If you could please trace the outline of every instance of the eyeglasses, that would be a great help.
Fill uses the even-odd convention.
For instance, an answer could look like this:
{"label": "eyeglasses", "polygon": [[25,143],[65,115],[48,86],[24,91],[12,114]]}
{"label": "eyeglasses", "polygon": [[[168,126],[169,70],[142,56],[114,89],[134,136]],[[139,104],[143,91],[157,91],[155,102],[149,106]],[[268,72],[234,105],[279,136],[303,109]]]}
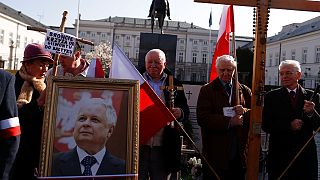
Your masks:
{"label": "eyeglasses", "polygon": [[284,76],[289,77],[293,75],[295,73],[293,72],[287,71],[285,72],[280,72],[279,75],[283,77]]}

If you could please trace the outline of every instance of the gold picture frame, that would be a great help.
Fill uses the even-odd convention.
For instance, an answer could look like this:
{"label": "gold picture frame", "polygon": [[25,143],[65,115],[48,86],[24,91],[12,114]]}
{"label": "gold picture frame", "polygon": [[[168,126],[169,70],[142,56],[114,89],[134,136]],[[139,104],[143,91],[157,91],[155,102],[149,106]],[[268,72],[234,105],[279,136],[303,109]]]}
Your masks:
{"label": "gold picture frame", "polygon": [[[111,177],[116,177],[120,176],[124,179],[138,179],[138,172],[139,114],[139,81],[133,80],[108,79],[96,78],[85,78],[79,77],[75,78],[63,77],[49,77],[46,95],[46,102],[43,125],[39,171],[39,177],[42,179],[49,179],[53,177],[52,173],[54,167],[53,163],[56,163],[55,157],[59,154],[73,151],[78,152],[76,140],[73,136],[73,130],[76,129],[74,123],[80,120],[76,120],[82,112],[78,107],[87,103],[89,99],[102,99],[109,102],[110,98],[117,116],[117,120],[111,136],[108,140],[105,148],[107,152],[125,162],[125,173],[116,174],[110,174],[110,172],[93,176],[97,179]],[[80,174],[75,174],[67,175],[55,175],[54,178],[69,179],[82,179]],[[77,158],[77,164],[81,161]],[[78,154],[76,157],[82,156]],[[82,165],[75,165],[79,167]]]}

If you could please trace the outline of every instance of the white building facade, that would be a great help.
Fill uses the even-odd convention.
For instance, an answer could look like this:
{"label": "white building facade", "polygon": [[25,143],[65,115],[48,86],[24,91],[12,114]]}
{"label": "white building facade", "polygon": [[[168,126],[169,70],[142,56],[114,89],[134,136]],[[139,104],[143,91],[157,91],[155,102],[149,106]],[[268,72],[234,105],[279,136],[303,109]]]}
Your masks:
{"label": "white building facade", "polygon": [[301,65],[302,75],[302,82],[305,88],[315,88],[319,84],[320,80],[320,16],[305,22],[292,24],[283,27],[282,31],[278,35],[268,38],[266,58],[266,62],[265,85],[280,85],[279,74],[278,67],[280,62],[286,59],[291,59],[299,61]]}
{"label": "white building facade", "polygon": [[37,22],[29,17],[18,11],[16,11],[7,6],[0,2],[0,61],[4,62],[4,69],[16,70],[21,68],[21,62],[23,58],[24,49],[28,43],[38,43],[43,44],[45,36],[45,34],[35,31],[27,30],[27,26],[34,26],[43,28],[47,28],[42,24]]}

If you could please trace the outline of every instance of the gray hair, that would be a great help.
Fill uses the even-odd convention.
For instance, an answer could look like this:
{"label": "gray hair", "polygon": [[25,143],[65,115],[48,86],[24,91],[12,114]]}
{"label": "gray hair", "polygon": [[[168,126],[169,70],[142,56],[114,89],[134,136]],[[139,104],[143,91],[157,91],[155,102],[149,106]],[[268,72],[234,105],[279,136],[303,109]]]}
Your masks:
{"label": "gray hair", "polygon": [[160,54],[161,59],[165,64],[166,60],[166,57],[164,52],[160,49],[153,49],[149,51],[148,52],[145,57],[145,62],[147,62],[148,58],[148,56],[152,53],[156,53]]}
{"label": "gray hair", "polygon": [[232,56],[228,55],[223,55],[218,57],[217,56],[216,65],[216,69],[218,69],[218,64],[219,66],[220,62],[224,61],[227,62],[231,62],[234,67],[238,66],[237,65],[237,63]]}
{"label": "gray hair", "polygon": [[285,60],[281,62],[279,66],[279,70],[281,70],[282,67],[287,66],[293,66],[294,70],[298,72],[301,72],[301,67],[299,62],[295,60]]}
{"label": "gray hair", "polygon": [[79,110],[80,112],[80,107],[84,105],[96,104],[101,105],[106,109],[106,118],[107,124],[109,124],[115,126],[117,121],[117,115],[115,110],[112,104],[112,100],[110,96],[110,99],[95,98],[87,98],[84,100],[83,100],[81,105],[79,105]]}

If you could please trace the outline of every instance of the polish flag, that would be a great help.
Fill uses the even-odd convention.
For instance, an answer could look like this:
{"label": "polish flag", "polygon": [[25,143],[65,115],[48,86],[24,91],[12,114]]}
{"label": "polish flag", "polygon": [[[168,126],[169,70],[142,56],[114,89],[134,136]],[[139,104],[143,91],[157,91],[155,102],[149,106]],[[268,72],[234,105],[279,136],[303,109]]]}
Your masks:
{"label": "polish flag", "polygon": [[88,68],[87,76],[86,77],[103,78],[105,77],[104,71],[103,70],[102,65],[100,61],[100,58],[97,58],[93,59],[90,63],[90,64]]}
{"label": "polish flag", "polygon": [[229,51],[230,47],[229,43],[230,37],[230,32],[234,32],[234,20],[233,5],[225,5],[222,12],[220,20],[220,26],[217,41],[216,47],[212,61],[212,64],[210,77],[210,81],[214,80],[218,75],[217,73],[216,66],[216,61],[217,57],[224,55],[229,55]]}
{"label": "polish flag", "polygon": [[139,80],[140,84],[140,121],[139,138],[139,142],[141,145],[144,144],[157,132],[175,119],[171,112],[169,110],[156,94],[143,77],[123,52],[117,45],[113,45],[113,50],[112,63],[110,71],[110,78]]}

